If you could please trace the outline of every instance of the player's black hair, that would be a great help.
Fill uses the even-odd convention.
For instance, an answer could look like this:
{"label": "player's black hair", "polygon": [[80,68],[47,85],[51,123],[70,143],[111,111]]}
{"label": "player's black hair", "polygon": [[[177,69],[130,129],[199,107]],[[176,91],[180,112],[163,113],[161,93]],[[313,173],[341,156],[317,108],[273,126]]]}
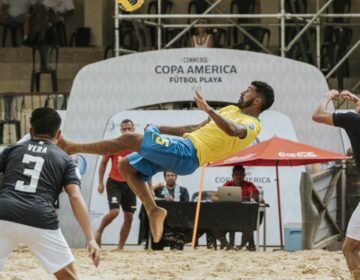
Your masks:
{"label": "player's black hair", "polygon": [[132,120],[129,119],[125,119],[121,121],[120,125],[127,123],[129,123],[133,126],[131,127],[134,127],[134,124]]}
{"label": "player's black hair", "polygon": [[47,135],[53,138],[55,137],[56,133],[60,127],[61,123],[61,119],[59,115],[54,109],[45,107],[41,107],[43,108],[38,108],[33,111],[30,119],[30,123],[32,128],[35,135]]}
{"label": "player's black hair", "polygon": [[274,101],[274,91],[272,87],[266,83],[261,81],[254,81],[250,84],[256,87],[256,91],[260,98],[262,98],[263,101],[261,111],[264,111],[271,107]]}
{"label": "player's black hair", "polygon": [[167,176],[165,175],[169,172],[174,173],[176,176],[177,178],[177,174],[173,172],[169,171],[164,171],[163,174],[165,178]]}
{"label": "player's black hair", "polygon": [[232,172],[233,174],[238,172],[241,173],[245,173],[245,168],[241,165],[236,165],[235,167],[234,165]]}

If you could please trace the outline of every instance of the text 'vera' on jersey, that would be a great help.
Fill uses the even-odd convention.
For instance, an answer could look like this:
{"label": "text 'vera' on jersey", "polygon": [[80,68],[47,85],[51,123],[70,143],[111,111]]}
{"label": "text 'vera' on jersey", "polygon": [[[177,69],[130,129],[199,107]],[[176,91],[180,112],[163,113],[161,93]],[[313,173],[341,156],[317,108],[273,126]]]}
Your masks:
{"label": "text 'vera' on jersey", "polygon": [[46,229],[58,229],[58,219],[53,205],[63,187],[65,187],[70,184],[80,185],[80,177],[77,166],[71,158],[64,152],[51,142],[46,140],[29,140],[6,148],[0,155],[0,172],[3,172],[3,186],[0,192],[0,220],[6,220],[31,226]]}

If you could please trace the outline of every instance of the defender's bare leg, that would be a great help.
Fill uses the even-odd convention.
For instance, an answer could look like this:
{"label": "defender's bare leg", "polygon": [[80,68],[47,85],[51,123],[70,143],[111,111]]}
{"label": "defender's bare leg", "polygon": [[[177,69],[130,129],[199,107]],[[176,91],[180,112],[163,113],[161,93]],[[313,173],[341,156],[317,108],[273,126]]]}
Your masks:
{"label": "defender's bare leg", "polygon": [[121,173],[125,178],[128,184],[133,191],[139,198],[142,202],[147,212],[149,218],[150,226],[154,241],[156,243],[160,241],[162,236],[163,230],[164,221],[167,214],[166,210],[157,206],[151,193],[149,189],[145,183],[141,179],[137,171],[132,167],[130,165],[127,158],[123,158],[119,164],[119,168]]}
{"label": "defender's bare leg", "polygon": [[131,212],[126,212],[128,211],[124,212],[124,221],[122,225],[120,233],[120,237],[118,247],[119,250],[123,250],[127,239],[130,231],[133,219],[133,213]]}
{"label": "defender's bare leg", "polygon": [[62,280],[66,279],[67,280],[74,280],[78,279],[76,272],[74,263],[72,262],[58,271],[54,273],[54,275],[57,279]]}
{"label": "defender's bare leg", "polygon": [[347,264],[353,279],[358,280],[360,280],[360,241],[347,237],[346,237],[344,242],[343,245],[343,252],[346,259]]}
{"label": "defender's bare leg", "polygon": [[101,246],[101,244],[102,234],[105,228],[117,217],[119,213],[119,209],[111,209],[103,218],[98,229],[96,231],[95,235],[95,239],[100,248]]}

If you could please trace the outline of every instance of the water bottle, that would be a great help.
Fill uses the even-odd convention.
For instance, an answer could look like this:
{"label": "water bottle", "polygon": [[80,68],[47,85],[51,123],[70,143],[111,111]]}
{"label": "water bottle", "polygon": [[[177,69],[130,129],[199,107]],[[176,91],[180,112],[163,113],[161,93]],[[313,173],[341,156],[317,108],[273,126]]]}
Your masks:
{"label": "water bottle", "polygon": [[263,187],[262,186],[258,186],[259,194],[259,203],[262,203],[263,199],[264,191],[263,192]]}

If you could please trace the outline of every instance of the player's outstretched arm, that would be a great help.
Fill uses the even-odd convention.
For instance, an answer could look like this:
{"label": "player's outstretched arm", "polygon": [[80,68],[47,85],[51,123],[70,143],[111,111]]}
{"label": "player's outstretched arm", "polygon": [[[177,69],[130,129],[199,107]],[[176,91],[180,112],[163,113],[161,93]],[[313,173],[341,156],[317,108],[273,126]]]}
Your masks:
{"label": "player's outstretched arm", "polygon": [[207,113],[220,129],[221,129],[227,134],[230,136],[233,136],[241,138],[245,138],[247,134],[247,129],[243,126],[239,124],[237,124],[230,120],[225,118],[220,115],[210,106],[207,103],[202,97],[198,91],[196,91],[195,94],[194,99],[199,109]]}
{"label": "player's outstretched arm", "polygon": [[89,256],[92,260],[96,268],[100,264],[100,250],[91,231],[89,215],[86,205],[80,192],[79,186],[74,184],[70,184],[65,187],[65,189],[69,197],[70,203],[74,214],[84,234],[86,239]]}
{"label": "player's outstretched arm", "polygon": [[352,101],[356,104],[360,102],[360,98],[354,94],[349,91],[345,90],[341,92],[340,95],[342,98]]}
{"label": "player's outstretched arm", "polygon": [[107,164],[109,159],[109,156],[104,155],[102,159],[99,167],[98,176],[99,177],[98,180],[99,180],[98,191],[101,194],[103,194],[104,190],[104,176],[106,169]]}
{"label": "player's outstretched arm", "polygon": [[163,126],[157,126],[161,134],[165,134],[177,136],[183,136],[184,133],[189,133],[194,131],[200,128],[205,125],[210,121],[208,120],[206,120],[198,124],[192,125],[175,127]]}
{"label": "player's outstretched arm", "polygon": [[333,126],[334,125],[333,120],[333,113],[327,111],[328,103],[329,105],[330,101],[335,100],[340,97],[339,96],[339,92],[336,90],[330,90],[330,91],[326,93],[322,101],[318,107],[315,110],[312,116],[313,121]]}

